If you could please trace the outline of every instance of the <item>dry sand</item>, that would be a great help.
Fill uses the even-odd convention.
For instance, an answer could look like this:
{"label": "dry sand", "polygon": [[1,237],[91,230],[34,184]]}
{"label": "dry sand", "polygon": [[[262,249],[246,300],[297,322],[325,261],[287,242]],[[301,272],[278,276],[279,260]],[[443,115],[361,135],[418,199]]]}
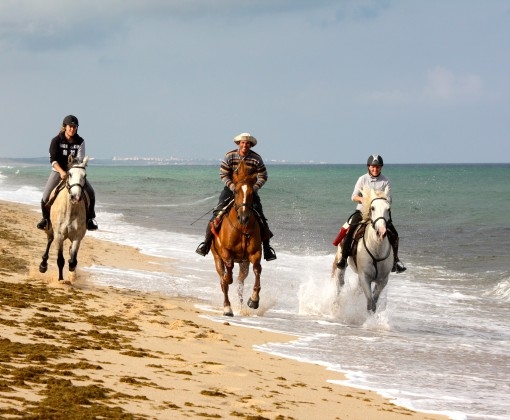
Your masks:
{"label": "dry sand", "polygon": [[35,228],[40,214],[29,206],[0,201],[0,302],[1,306],[0,369],[0,418],[49,419],[97,419],[101,418],[172,419],[200,418],[253,419],[443,419],[447,417],[414,412],[397,406],[375,393],[331,384],[327,380],[342,380],[342,374],[329,371],[318,365],[303,363],[255,351],[252,345],[293,339],[289,336],[229,325],[228,319],[222,324],[203,319],[194,302],[159,295],[98,286],[91,282],[80,268],[93,265],[158,271],[158,259],[141,254],[135,249],[86,236],[80,249],[77,275],[73,284],[58,284],[55,253],[51,252],[48,273],[40,274],[38,268],[46,241],[45,234]]}

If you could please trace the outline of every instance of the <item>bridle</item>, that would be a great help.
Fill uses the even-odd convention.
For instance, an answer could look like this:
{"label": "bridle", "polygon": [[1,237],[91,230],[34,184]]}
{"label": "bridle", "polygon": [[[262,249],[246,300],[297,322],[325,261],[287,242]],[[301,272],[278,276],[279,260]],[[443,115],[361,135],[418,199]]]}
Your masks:
{"label": "bridle", "polygon": [[[237,214],[239,215],[239,210],[246,207],[247,209],[247,221],[248,221],[252,214],[253,208],[253,203],[249,204],[245,202],[239,204],[235,203],[234,204],[234,208]],[[234,192],[234,198],[237,193],[237,191]]]}
{"label": "bridle", "polygon": [[[384,218],[383,216],[379,217],[374,220],[373,220],[371,216],[370,221],[370,222],[373,228],[376,229],[375,225],[380,219],[384,220],[385,224],[387,225],[391,220],[391,212],[390,215],[389,219]],[[387,202],[389,201],[386,198],[382,197],[377,197],[372,200],[370,204],[370,207],[372,207],[372,203],[377,200],[383,200]],[[372,215],[372,212],[369,214]]]}
{"label": "bridle", "polygon": [[85,166],[81,165],[77,165],[72,167],[68,170],[68,176],[66,182],[66,187],[70,195],[71,195],[71,189],[75,187],[79,187],[81,190],[80,197],[78,201],[81,201],[83,197],[83,192],[86,181],[86,172],[84,177],[83,178],[83,184],[79,183],[70,184],[69,181],[70,178],[69,173],[72,169],[81,169],[85,171]]}
{"label": "bridle", "polygon": [[[373,264],[376,271],[375,277],[377,277],[378,273],[377,263],[385,260],[389,257],[391,250],[391,246],[389,246],[386,255],[380,258],[376,258],[370,251],[366,243],[366,231],[363,235],[363,244],[365,249],[372,259]],[[375,225],[377,221],[381,219],[385,221],[386,225],[391,221],[391,213],[390,214],[389,220],[381,216],[373,220],[370,217],[370,223],[374,230],[376,230]],[[371,201],[370,205],[372,208],[372,203],[377,200],[382,200],[389,201],[383,197],[377,197]],[[386,236],[386,232],[385,234],[384,236]]]}

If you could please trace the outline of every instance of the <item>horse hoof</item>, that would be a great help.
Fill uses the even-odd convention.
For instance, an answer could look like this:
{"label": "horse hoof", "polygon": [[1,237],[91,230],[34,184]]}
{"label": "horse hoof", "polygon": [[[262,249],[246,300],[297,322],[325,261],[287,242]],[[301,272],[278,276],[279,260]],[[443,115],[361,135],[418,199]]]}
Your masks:
{"label": "horse hoof", "polygon": [[48,267],[41,264],[39,267],[39,269],[40,273],[44,273],[46,272]]}
{"label": "horse hoof", "polygon": [[226,311],[228,312],[224,312],[223,315],[226,316],[233,317],[233,312],[231,311]]}
{"label": "horse hoof", "polygon": [[259,305],[259,300],[255,301],[250,298],[249,299],[247,303],[248,307],[252,308],[253,309],[258,309]]}

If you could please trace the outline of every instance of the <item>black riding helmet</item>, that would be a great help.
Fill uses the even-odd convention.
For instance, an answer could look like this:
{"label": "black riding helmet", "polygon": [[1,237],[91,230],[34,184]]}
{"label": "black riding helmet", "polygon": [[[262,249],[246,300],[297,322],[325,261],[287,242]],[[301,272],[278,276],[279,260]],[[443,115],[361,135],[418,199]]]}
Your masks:
{"label": "black riding helmet", "polygon": [[377,154],[374,154],[369,156],[367,162],[367,166],[373,165],[376,166],[383,166],[383,157]]}
{"label": "black riding helmet", "polygon": [[78,118],[76,116],[72,115],[69,115],[64,118],[62,125],[64,128],[66,125],[75,126],[79,126]]}

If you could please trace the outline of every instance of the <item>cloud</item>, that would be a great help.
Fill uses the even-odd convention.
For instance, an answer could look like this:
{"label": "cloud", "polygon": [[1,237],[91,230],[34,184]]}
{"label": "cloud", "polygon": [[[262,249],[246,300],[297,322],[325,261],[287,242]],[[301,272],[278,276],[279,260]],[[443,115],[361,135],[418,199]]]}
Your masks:
{"label": "cloud", "polygon": [[[96,46],[114,36],[122,36],[138,23],[144,21],[167,19],[191,20],[212,17],[225,20],[225,24],[235,24],[250,23],[259,16],[278,16],[300,12],[304,12],[309,16],[310,22],[324,22],[325,17],[334,16],[333,22],[347,18],[355,20],[372,19],[380,14],[386,7],[386,2],[380,3],[374,0],[365,0],[354,3],[347,1],[339,3],[335,0],[180,0],[44,0],[1,0],[0,5],[0,45],[22,47],[31,50],[70,48],[77,45]],[[313,16],[316,11],[321,19]]]}
{"label": "cloud", "polygon": [[436,102],[446,102],[470,100],[477,100],[482,96],[483,90],[483,84],[481,79],[478,75],[469,74],[461,76],[457,76],[452,72],[441,67],[437,67],[427,73],[427,83],[422,92],[423,99]]}
{"label": "cloud", "polygon": [[434,104],[473,102],[480,100],[484,94],[483,83],[481,77],[473,74],[457,75],[451,71],[441,67],[437,67],[427,72],[424,86],[416,89],[397,88],[376,90],[360,93],[357,97],[357,102],[364,104],[400,105],[421,104],[425,103]]}

